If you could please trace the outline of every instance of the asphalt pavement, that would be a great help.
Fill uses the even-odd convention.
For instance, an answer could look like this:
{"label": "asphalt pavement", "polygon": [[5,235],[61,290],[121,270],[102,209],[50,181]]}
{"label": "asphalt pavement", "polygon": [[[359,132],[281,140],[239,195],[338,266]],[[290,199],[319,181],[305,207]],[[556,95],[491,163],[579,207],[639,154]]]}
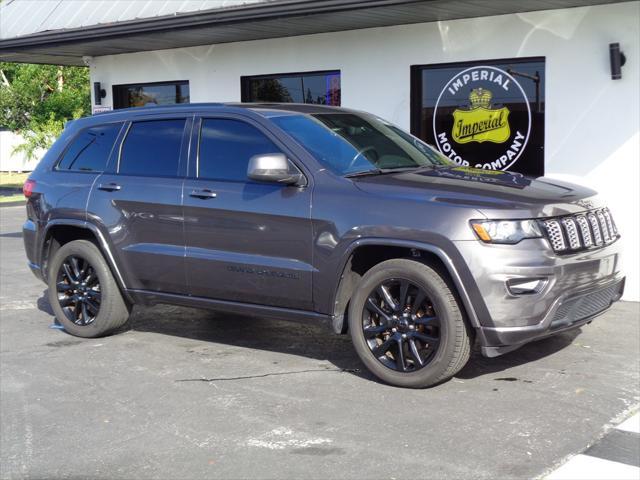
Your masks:
{"label": "asphalt pavement", "polygon": [[640,392],[640,304],[620,302],[590,325],[524,347],[501,357],[488,359],[476,355],[454,379],[428,390],[406,390],[381,384],[363,369],[346,336],[334,336],[323,326],[219,315],[206,311],[173,307],[135,308],[130,323],[120,334],[100,339],[80,339],[55,328],[44,286],[27,269],[20,231],[25,207],[0,207],[0,478],[344,478],[348,479],[457,478],[532,478],[544,475],[571,455],[582,452],[637,408]]}

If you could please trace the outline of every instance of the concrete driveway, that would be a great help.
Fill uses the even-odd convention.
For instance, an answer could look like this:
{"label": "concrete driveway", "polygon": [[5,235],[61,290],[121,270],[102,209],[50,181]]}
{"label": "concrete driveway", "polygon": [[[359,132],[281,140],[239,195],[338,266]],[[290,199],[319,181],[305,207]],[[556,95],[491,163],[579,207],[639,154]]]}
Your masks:
{"label": "concrete driveway", "polygon": [[622,302],[585,328],[535,343],[494,360],[475,356],[455,379],[429,390],[405,390],[380,384],[365,371],[345,337],[331,335],[324,327],[217,315],[210,312],[174,307],[136,308],[128,328],[119,335],[98,339],[79,339],[51,327],[53,319],[43,285],[27,270],[20,232],[24,207],[0,208],[0,412],[1,416],[0,477],[5,478],[526,478],[540,476],[570,454],[576,453],[598,438],[608,424],[635,407],[639,399],[639,304]]}

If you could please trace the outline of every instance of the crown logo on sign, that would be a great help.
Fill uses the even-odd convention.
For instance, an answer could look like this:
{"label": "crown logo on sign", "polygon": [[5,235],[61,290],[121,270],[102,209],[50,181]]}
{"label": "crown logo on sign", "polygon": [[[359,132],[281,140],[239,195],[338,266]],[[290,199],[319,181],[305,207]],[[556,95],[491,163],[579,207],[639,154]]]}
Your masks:
{"label": "crown logo on sign", "polygon": [[489,108],[492,97],[492,93],[488,90],[482,88],[472,89],[469,98],[471,109],[479,108],[480,107]]}

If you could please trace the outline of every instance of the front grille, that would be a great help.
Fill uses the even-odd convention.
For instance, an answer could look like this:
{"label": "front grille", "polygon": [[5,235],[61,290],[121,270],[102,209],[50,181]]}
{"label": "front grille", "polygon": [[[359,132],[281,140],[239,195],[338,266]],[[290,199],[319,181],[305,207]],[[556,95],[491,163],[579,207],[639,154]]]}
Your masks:
{"label": "front grille", "polygon": [[597,314],[608,308],[620,295],[621,289],[621,283],[617,284],[589,294],[565,301],[556,311],[551,323],[551,328],[557,328],[573,324],[580,321]]}
{"label": "front grille", "polygon": [[609,210],[605,208],[587,212],[587,214],[581,214],[549,219],[543,221],[547,236],[553,250],[557,253],[572,253],[592,248],[601,247],[611,243],[619,237],[615,223]]}

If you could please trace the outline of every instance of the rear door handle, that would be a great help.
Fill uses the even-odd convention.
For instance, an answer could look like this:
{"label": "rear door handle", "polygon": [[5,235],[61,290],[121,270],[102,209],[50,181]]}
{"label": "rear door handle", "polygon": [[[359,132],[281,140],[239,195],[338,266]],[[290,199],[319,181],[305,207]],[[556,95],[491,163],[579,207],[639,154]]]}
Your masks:
{"label": "rear door handle", "polygon": [[191,192],[189,196],[202,199],[216,198],[218,194],[208,189],[196,189]]}
{"label": "rear door handle", "polygon": [[107,184],[101,184],[97,187],[99,190],[108,191],[117,191],[121,190],[121,186],[115,183],[109,183]]}

